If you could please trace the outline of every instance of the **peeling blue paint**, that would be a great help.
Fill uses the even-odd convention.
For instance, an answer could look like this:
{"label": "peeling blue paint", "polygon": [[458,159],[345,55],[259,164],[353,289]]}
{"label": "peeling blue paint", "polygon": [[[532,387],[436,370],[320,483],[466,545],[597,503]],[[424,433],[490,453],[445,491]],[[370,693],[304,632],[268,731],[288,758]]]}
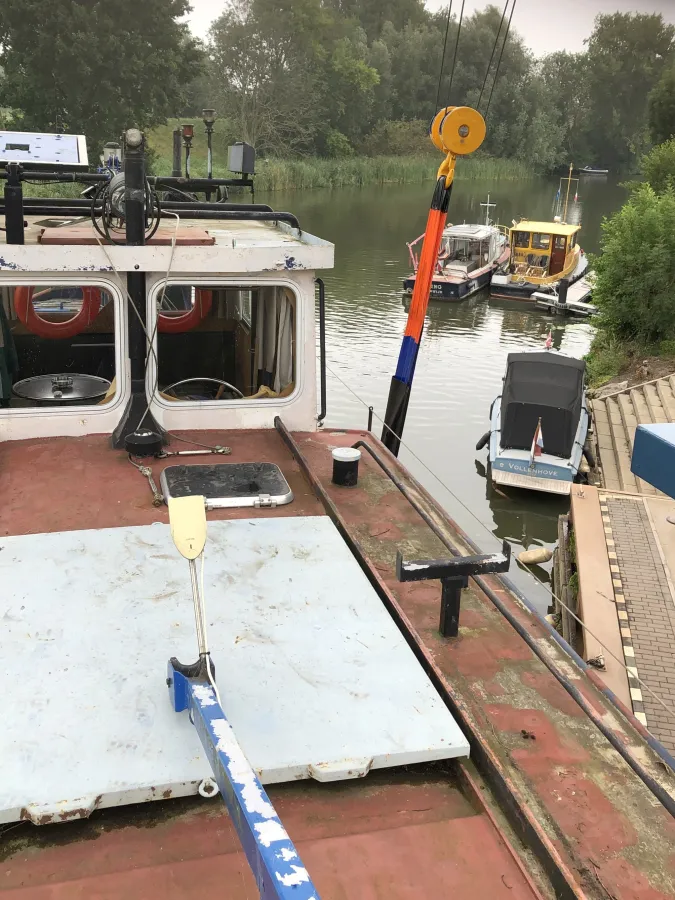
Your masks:
{"label": "peeling blue paint", "polygon": [[287,256],[285,259],[285,269],[293,269],[297,267],[302,267],[296,262],[295,257],[291,256]]}
{"label": "peeling blue paint", "polygon": [[0,257],[0,269],[4,268],[12,270],[23,270],[23,267],[18,264],[4,259],[4,258]]}

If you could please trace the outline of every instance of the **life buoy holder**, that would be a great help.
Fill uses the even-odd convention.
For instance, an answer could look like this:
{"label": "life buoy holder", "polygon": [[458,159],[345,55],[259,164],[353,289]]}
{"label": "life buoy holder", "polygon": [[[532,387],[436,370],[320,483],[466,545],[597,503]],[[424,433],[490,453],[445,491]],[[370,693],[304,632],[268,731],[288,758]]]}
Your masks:
{"label": "life buoy holder", "polygon": [[34,296],[34,286],[20,286],[15,288],[14,295],[14,306],[18,317],[28,330],[41,337],[55,339],[62,339],[74,337],[95,320],[100,310],[102,297],[100,288],[95,287],[82,287],[82,307],[73,317],[65,321],[57,322],[49,321],[39,316],[34,308],[34,299],[49,291],[43,291]]}
{"label": "life buoy holder", "polygon": [[213,294],[211,290],[197,290],[195,292],[195,301],[191,309],[184,314],[173,316],[160,313],[158,317],[158,329],[160,333],[176,334],[191,330],[203,321],[210,311],[213,303]]}

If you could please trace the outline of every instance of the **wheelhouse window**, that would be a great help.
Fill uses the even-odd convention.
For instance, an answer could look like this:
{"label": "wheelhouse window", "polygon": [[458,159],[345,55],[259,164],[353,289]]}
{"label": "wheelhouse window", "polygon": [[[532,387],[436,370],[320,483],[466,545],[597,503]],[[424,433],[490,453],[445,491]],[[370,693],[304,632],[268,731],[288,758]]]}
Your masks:
{"label": "wheelhouse window", "polygon": [[523,231],[516,231],[514,241],[514,246],[518,248],[528,248],[530,245],[530,233]]}
{"label": "wheelhouse window", "polygon": [[156,295],[159,320],[157,328],[158,392],[163,400],[173,402],[235,401],[252,400],[265,402],[290,396],[296,387],[296,295],[286,286],[214,285],[170,284],[166,289],[160,288]]}
{"label": "wheelhouse window", "polygon": [[60,408],[66,407],[104,405],[112,401],[116,391],[116,348],[115,305],[111,291],[96,285],[69,284],[0,285],[0,408],[11,409],[39,407]]}
{"label": "wheelhouse window", "polygon": [[547,234],[535,233],[532,239],[532,248],[540,250],[549,250],[551,243],[551,235]]}
{"label": "wheelhouse window", "polygon": [[565,236],[556,236],[554,239],[554,246],[555,250],[562,251],[566,250],[566,240]]}

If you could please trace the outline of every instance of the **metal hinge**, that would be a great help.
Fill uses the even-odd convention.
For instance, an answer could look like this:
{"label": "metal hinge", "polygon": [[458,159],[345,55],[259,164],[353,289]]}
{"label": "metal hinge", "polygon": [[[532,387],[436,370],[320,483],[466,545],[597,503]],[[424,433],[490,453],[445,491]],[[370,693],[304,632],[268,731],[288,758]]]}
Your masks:
{"label": "metal hinge", "polygon": [[272,498],[269,494],[261,494],[254,502],[254,508],[277,508],[277,500]]}

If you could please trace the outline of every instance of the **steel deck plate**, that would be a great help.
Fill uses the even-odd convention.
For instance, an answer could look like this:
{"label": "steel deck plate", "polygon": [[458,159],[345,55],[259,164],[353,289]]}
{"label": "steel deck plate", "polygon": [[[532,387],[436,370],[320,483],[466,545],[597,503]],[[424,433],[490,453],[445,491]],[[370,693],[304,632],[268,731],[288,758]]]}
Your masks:
{"label": "steel deck plate", "polygon": [[[191,663],[196,657],[196,639],[187,563],[176,553],[167,524],[154,525],[0,538],[0,618],[0,668],[2,672],[4,725],[0,735],[0,823],[28,818],[41,823],[85,816],[94,808],[190,794],[211,773],[188,717],[172,712],[164,679],[169,656]],[[355,777],[375,768],[468,755],[467,742],[334,527],[326,517],[287,517],[210,522],[205,564],[205,595],[210,643],[225,711],[250,761],[265,784],[310,777],[326,780]]]}

